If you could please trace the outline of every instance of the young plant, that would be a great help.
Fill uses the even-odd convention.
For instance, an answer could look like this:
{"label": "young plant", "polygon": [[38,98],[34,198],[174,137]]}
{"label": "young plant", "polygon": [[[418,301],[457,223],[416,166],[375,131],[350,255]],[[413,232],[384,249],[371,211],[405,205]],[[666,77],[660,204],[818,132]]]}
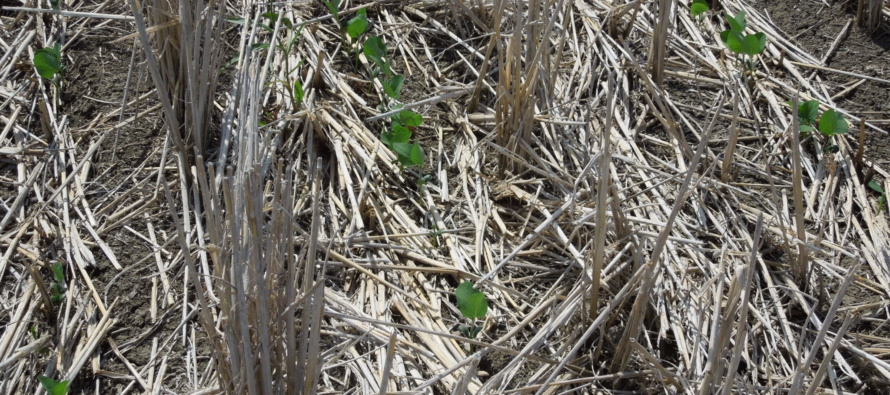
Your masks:
{"label": "young plant", "polygon": [[869,187],[880,195],[877,201],[878,205],[878,214],[886,210],[887,210],[887,196],[885,191],[881,185],[877,181],[873,180],[868,183]]}
{"label": "young plant", "polygon": [[480,333],[482,326],[477,324],[476,320],[485,316],[488,310],[488,300],[482,292],[474,288],[474,284],[469,281],[465,281],[458,286],[455,292],[458,307],[464,317],[472,321],[472,325],[461,324],[459,327],[460,332],[466,337],[471,339],[476,337]]}
{"label": "young plant", "polygon": [[709,12],[709,8],[707,0],[694,0],[690,7],[690,11],[691,15],[699,19],[703,17],[705,13]]}
{"label": "young plant", "polygon": [[423,119],[421,115],[408,110],[403,110],[392,116],[392,123],[390,131],[384,131],[381,135],[381,141],[397,155],[397,160],[401,167],[406,167],[415,166],[422,167],[425,156],[423,150],[417,142],[411,142],[412,132],[422,123]]}
{"label": "young plant", "polygon": [[726,13],[726,18],[730,28],[720,33],[721,40],[728,49],[736,54],[737,60],[745,65],[748,71],[753,73],[755,66],[754,60],[756,55],[760,54],[764,51],[766,44],[766,38],[765,33],[745,34],[746,25],[745,12],[741,10],[735,17]]}
{"label": "young plant", "polygon": [[38,73],[41,77],[50,81],[58,87],[60,82],[60,77],[64,69],[62,65],[61,54],[61,45],[57,43],[52,47],[47,47],[36,51],[33,58],[32,62]]}
{"label": "young plant", "polygon": [[64,266],[60,263],[56,263],[51,266],[53,274],[53,280],[51,283],[50,287],[52,291],[51,300],[54,303],[58,303],[64,300],[67,287],[65,279]]}
{"label": "young plant", "polygon": [[341,24],[339,14],[339,6],[340,0],[334,0],[330,1],[324,0],[323,2],[331,14],[335,22],[337,23],[338,27],[342,27]]}
{"label": "young plant", "polygon": [[[798,114],[799,130],[805,137],[809,137],[813,131],[817,131],[823,136],[830,141],[835,135],[845,134],[849,128],[848,124],[841,114],[832,109],[825,111],[819,118],[818,113],[820,103],[816,100],[809,100],[799,105],[798,110]],[[838,152],[839,148],[836,144],[829,144],[824,147],[824,152],[829,153],[834,153]],[[791,101],[787,104],[791,105]]]}
{"label": "young plant", "polygon": [[[281,17],[278,13],[272,12],[268,12],[261,15],[264,19],[268,20],[268,24],[260,23],[258,25],[265,30],[274,34],[276,24],[281,21],[282,27],[287,34],[293,33],[291,38],[285,41],[278,39],[275,48],[281,52],[284,63],[283,67],[285,71],[285,80],[273,80],[269,84],[280,84],[285,87],[284,91],[291,101],[292,108],[299,109],[305,96],[302,84],[298,79],[291,78],[303,64],[303,60],[299,62],[292,68],[290,62],[291,55],[305,25],[301,24],[296,30],[292,21],[286,17]],[[261,49],[269,48],[272,44],[259,42],[251,45],[251,51]],[[237,18],[233,19],[228,19],[230,23],[243,24],[247,21],[242,18]],[[223,67],[227,67],[237,62],[238,58],[236,57]]]}
{"label": "young plant", "polygon": [[363,46],[363,52],[366,58],[373,62],[378,68],[372,72],[380,82],[383,87],[386,95],[395,100],[398,100],[404,83],[404,77],[393,73],[391,67],[390,60],[388,56],[386,47],[381,38],[374,36],[367,39]]}
{"label": "young plant", "polygon": [[58,382],[46,376],[39,376],[38,379],[41,384],[49,395],[67,395],[68,391],[69,381],[64,381]]}
{"label": "young plant", "polygon": [[353,42],[357,42],[358,38],[366,32],[368,27],[367,12],[365,8],[363,8],[358,10],[355,16],[347,22],[346,28],[346,32],[349,37]]}

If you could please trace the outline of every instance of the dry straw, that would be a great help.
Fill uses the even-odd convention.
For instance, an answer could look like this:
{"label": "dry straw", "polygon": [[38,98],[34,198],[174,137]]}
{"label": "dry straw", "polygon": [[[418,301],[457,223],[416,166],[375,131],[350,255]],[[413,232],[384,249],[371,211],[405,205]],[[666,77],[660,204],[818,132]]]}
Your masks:
{"label": "dry straw", "polygon": [[[882,123],[845,107],[845,95],[864,86],[887,86],[886,78],[827,67],[825,62],[842,51],[853,24],[848,23],[820,58],[800,47],[757,6],[734,0],[719,1],[722,12],[748,11],[748,28],[770,38],[756,74],[745,79],[720,46],[721,17],[692,19],[686,1],[350,1],[340,5],[344,23],[366,8],[371,34],[385,41],[393,70],[406,78],[401,104],[426,118],[413,132],[427,154],[424,168],[401,169],[379,135],[398,111],[373,77],[374,67],[320,2],[129,1],[125,4],[79,2],[59,11],[7,7],[0,51],[0,154],[2,162],[1,276],[0,393],[38,393],[37,375],[71,380],[79,392],[230,394],[633,393],[868,393],[890,378],[883,324],[887,319],[889,228],[867,183],[890,175],[864,144],[869,135],[886,136]],[[66,37],[63,60],[75,72],[85,44],[133,52],[102,59],[127,72],[119,97],[74,98],[37,77],[27,59],[59,36]],[[832,104],[861,134],[837,141],[839,153],[828,155],[799,138],[796,101],[813,99]],[[461,280],[475,281],[491,304],[478,339],[463,338],[452,290]],[[144,158],[135,161],[125,132],[139,125],[160,131]],[[859,1],[858,21],[873,31],[888,10],[878,1]],[[50,260],[66,264],[66,299],[53,303]],[[84,99],[102,109],[85,121],[73,108]],[[827,73],[854,80],[839,89],[825,82]],[[290,90],[298,80],[306,93],[298,107]],[[294,42],[286,55],[276,45]]]}

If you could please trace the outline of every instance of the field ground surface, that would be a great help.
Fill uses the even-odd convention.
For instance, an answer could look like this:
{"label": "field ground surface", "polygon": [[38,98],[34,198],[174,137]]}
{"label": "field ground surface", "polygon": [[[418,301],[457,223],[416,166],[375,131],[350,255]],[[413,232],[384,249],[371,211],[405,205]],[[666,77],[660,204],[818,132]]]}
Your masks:
{"label": "field ground surface", "polygon": [[[42,394],[57,381],[70,394],[386,394],[570,394],[887,393],[890,383],[890,237],[886,196],[890,184],[890,4],[882,1],[604,0],[291,1],[81,0],[0,2],[0,394]],[[763,33],[767,46],[757,55],[736,54],[724,45],[728,19],[745,11],[742,36]],[[483,293],[487,311],[474,316],[456,290],[466,280]],[[788,104],[818,100],[812,122]],[[709,7],[701,16],[690,13],[694,2]],[[47,55],[62,67],[47,75]]]}

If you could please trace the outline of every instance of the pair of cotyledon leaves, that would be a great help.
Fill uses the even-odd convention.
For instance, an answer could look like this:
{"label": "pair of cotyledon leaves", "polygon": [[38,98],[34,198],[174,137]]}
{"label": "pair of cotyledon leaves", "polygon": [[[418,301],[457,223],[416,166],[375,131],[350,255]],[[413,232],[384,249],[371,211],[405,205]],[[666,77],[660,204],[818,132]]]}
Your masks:
{"label": "pair of cotyledon leaves", "polygon": [[848,123],[837,111],[830,109],[822,113],[821,117],[818,117],[819,103],[817,100],[810,100],[803,103],[798,106],[798,112],[799,130],[802,132],[809,132],[817,130],[826,137],[830,137],[839,134],[845,134],[849,127]]}
{"label": "pair of cotyledon leaves", "polygon": [[403,110],[392,116],[393,123],[390,131],[383,132],[381,135],[381,141],[397,154],[397,158],[400,164],[404,166],[418,166],[422,165],[424,158],[424,153],[418,142],[410,143],[412,135],[411,128],[416,128],[422,123],[423,119],[421,115],[408,110]]}
{"label": "pair of cotyledon leaves", "polygon": [[745,34],[746,25],[745,12],[741,10],[736,16],[726,15],[726,19],[731,28],[720,33],[720,37],[725,46],[733,52],[748,55],[756,55],[762,53],[765,48],[766,42],[766,38],[765,33]]}
{"label": "pair of cotyledon leaves", "polygon": [[38,50],[35,53],[32,61],[38,73],[41,77],[52,81],[56,75],[61,72],[62,68],[61,57],[60,53],[61,49],[61,45],[57,44],[53,47],[49,47]]}

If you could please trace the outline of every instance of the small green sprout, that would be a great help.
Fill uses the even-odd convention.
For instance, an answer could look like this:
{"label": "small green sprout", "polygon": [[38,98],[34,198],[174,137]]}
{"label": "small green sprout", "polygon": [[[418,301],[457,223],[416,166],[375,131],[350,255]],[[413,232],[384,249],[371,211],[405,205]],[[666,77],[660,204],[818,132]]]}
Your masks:
{"label": "small green sprout", "polygon": [[690,14],[696,17],[700,17],[704,15],[709,9],[708,5],[707,0],[694,0],[690,7]]}
{"label": "small green sprout", "polygon": [[294,101],[296,105],[296,109],[300,107],[305,96],[305,93],[303,89],[302,83],[297,79],[294,83],[293,95]]}
{"label": "small green sprout", "polygon": [[[285,71],[285,78],[271,81],[266,85],[279,84],[283,86],[283,93],[289,95],[294,109],[298,109],[301,107],[305,94],[303,87],[299,79],[294,80],[293,75],[304,63],[302,60],[293,67],[291,67],[291,55],[297,42],[300,37],[305,24],[299,24],[297,29],[290,19],[274,12],[268,12],[260,15],[269,21],[269,25],[259,24],[264,30],[274,33],[274,26],[280,21],[286,33],[293,32],[292,37],[286,40],[278,38],[274,47],[282,53],[283,64],[282,66]],[[250,51],[254,51],[272,47],[270,43],[259,42],[251,44]],[[236,63],[240,57],[236,56],[220,69],[220,71]],[[238,24],[243,24],[247,21],[242,18],[234,18],[227,21]]]}
{"label": "small green sprout", "polygon": [[243,25],[246,23],[246,19],[241,17],[225,17],[226,21],[237,25]]}
{"label": "small green sprout", "polygon": [[[805,133],[810,132],[816,129],[813,125],[815,125],[818,116],[819,104],[818,100],[809,100],[799,105],[798,110],[799,131]],[[789,107],[793,103],[788,101]]]}
{"label": "small green sprout", "polygon": [[264,19],[265,18],[269,20],[269,24],[263,23],[258,23],[258,26],[270,33],[274,33],[274,29],[273,27],[277,19],[278,14],[276,13],[269,12],[261,15]]}
{"label": "small green sprout", "polygon": [[365,8],[361,8],[363,9],[359,9],[354,17],[348,21],[346,29],[348,35],[354,42],[362,35],[366,32],[368,27],[367,12]]}
{"label": "small green sprout", "polygon": [[[269,21],[268,25],[262,23],[258,24],[261,28],[273,34],[275,24],[279,21],[280,15],[274,12],[268,12],[261,15],[261,16]],[[291,20],[286,17],[281,18],[281,23],[289,30],[293,30],[293,24]]]}
{"label": "small green sprout", "polygon": [[33,63],[39,75],[43,78],[52,81],[55,85],[56,79],[55,77],[63,72],[63,68],[61,58],[61,45],[57,43],[52,47],[47,47],[36,51],[33,58]]}
{"label": "small green sprout", "polygon": [[393,99],[398,99],[402,90],[404,83],[404,77],[400,75],[395,75],[387,80],[381,80],[384,90],[387,95]]}
{"label": "small green sprout", "polygon": [[408,110],[404,110],[399,112],[392,116],[392,120],[394,125],[398,125],[403,126],[410,128],[415,128],[421,125],[423,121],[423,116],[417,113]]}
{"label": "small green sprout", "polygon": [[385,45],[380,37],[374,36],[366,40],[363,46],[363,54],[370,60],[388,77],[392,74],[390,67],[389,59],[387,57],[387,50]]}
{"label": "small green sprout", "polygon": [[49,395],[67,395],[68,391],[69,381],[64,381],[58,382],[46,376],[41,376],[37,377],[39,381]]}
{"label": "small green sprout", "polygon": [[[375,36],[367,39],[363,46],[363,52],[366,57],[376,65],[378,70],[373,72],[380,81],[385,93],[391,98],[397,100],[399,97],[404,84],[404,77],[393,73],[391,69],[390,59],[387,54],[387,50],[385,45],[380,37]],[[383,73],[382,77],[379,72]]]}
{"label": "small green sprout", "polygon": [[846,121],[839,113],[832,109],[824,112],[819,120],[818,129],[824,136],[829,137],[840,134],[845,134],[849,127]]}
{"label": "small green sprout", "polygon": [[53,280],[51,283],[50,287],[52,291],[51,302],[58,303],[64,300],[67,287],[65,279],[64,266],[60,263],[54,263],[51,267],[53,274]]}
{"label": "small green sprout", "polygon": [[878,205],[878,214],[886,210],[887,210],[887,196],[885,191],[881,185],[877,181],[873,180],[868,183],[868,184],[871,189],[880,194],[880,195],[877,201]]}
{"label": "small green sprout", "polygon": [[754,64],[753,60],[754,56],[761,54],[764,50],[766,45],[766,37],[764,33],[746,34],[744,32],[747,26],[744,11],[740,11],[736,16],[726,15],[727,22],[730,26],[730,29],[721,32],[720,35],[721,40],[727,48],[738,56],[740,61],[744,63],[749,71],[754,71]]}
{"label": "small green sprout", "polygon": [[458,286],[455,292],[458,307],[462,315],[473,322],[473,326],[461,324],[458,328],[464,336],[471,339],[476,337],[483,327],[475,323],[476,319],[484,317],[487,313],[488,309],[488,300],[482,292],[474,288],[474,284],[469,281],[465,281]]}
{"label": "small green sprout", "polygon": [[338,26],[340,25],[339,16],[339,5],[340,1],[338,0],[334,0],[330,1],[323,1],[323,2],[333,17],[333,19],[337,22]]}
{"label": "small green sprout", "polygon": [[402,110],[392,116],[392,125],[390,130],[381,134],[381,141],[397,155],[397,160],[401,166],[415,166],[422,167],[425,156],[423,150],[416,141],[411,144],[412,132],[422,123],[423,119],[421,115],[408,110]]}
{"label": "small green sprout", "polygon": [[[830,109],[822,113],[820,118],[818,113],[820,104],[818,100],[810,100],[803,103],[798,106],[798,114],[799,130],[805,137],[809,137],[813,131],[817,131],[826,138],[829,139],[836,135],[845,134],[849,127],[848,123],[836,110]],[[825,147],[825,153],[836,153],[840,149],[836,144],[830,144]],[[789,107],[793,102],[788,102]]]}

